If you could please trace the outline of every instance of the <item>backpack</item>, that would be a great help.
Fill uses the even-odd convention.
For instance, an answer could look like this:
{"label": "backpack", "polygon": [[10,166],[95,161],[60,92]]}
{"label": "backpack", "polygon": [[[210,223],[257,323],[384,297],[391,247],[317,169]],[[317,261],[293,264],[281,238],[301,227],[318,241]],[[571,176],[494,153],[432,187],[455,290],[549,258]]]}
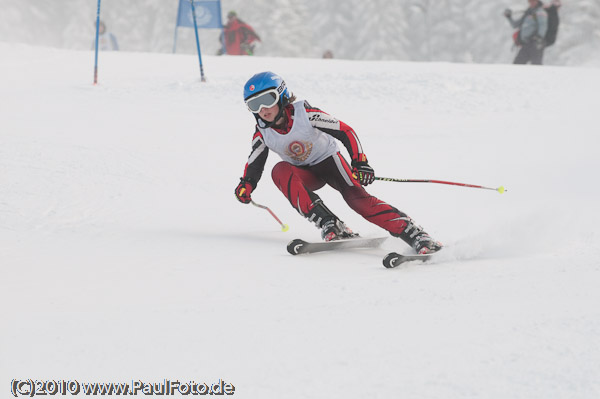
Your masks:
{"label": "backpack", "polygon": [[547,31],[545,37],[545,42],[546,46],[550,46],[554,44],[557,36],[559,23],[558,7],[554,4],[549,7],[545,9],[547,13],[548,19],[548,26]]}
{"label": "backpack", "polygon": [[[544,42],[546,47],[553,45],[555,43],[558,31],[559,21],[558,10],[558,6],[553,4],[549,7],[543,9],[546,11],[547,17],[547,31],[544,38]],[[520,29],[517,29],[513,34],[513,40],[516,46],[521,46],[523,43],[520,38]]]}

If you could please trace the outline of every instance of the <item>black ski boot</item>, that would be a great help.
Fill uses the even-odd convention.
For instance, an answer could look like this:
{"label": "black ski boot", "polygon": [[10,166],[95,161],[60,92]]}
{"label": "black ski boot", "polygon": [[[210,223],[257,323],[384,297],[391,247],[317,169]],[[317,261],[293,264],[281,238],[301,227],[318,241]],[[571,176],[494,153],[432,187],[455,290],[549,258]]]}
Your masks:
{"label": "black ski boot", "polygon": [[327,242],[347,238],[357,237],[359,235],[354,233],[324,205],[321,199],[317,199],[314,203],[314,205],[307,217],[310,221],[315,223],[315,225],[321,229],[321,235],[323,240]]}
{"label": "black ski boot", "polygon": [[348,238],[356,237],[359,235],[352,232],[352,230],[347,227],[344,222],[340,221],[340,220],[336,218],[328,221],[324,223],[321,227],[321,235],[323,240],[327,242],[337,240]]}
{"label": "black ski boot", "polygon": [[440,250],[444,247],[440,242],[436,241],[425,232],[424,232],[422,227],[415,224],[413,220],[408,217],[404,218],[407,222],[407,226],[401,234],[392,234],[392,235],[400,238],[413,248],[418,254],[430,254]]}
{"label": "black ski boot", "polygon": [[436,252],[442,249],[443,245],[438,241],[436,241],[432,238],[426,233],[422,232],[421,234],[416,236],[412,246],[418,254],[431,254]]}

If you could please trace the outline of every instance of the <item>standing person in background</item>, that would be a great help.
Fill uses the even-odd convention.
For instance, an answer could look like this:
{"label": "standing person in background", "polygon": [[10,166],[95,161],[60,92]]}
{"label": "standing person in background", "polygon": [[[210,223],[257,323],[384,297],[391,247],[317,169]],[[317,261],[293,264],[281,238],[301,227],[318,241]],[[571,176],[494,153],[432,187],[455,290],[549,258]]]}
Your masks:
{"label": "standing person in background", "polygon": [[261,40],[252,27],[238,18],[236,11],[230,11],[227,16],[228,21],[224,28],[224,35],[223,42],[225,51],[221,50],[221,54],[225,53],[231,55],[253,55],[256,43],[261,41]]}
{"label": "standing person in background", "polygon": [[[107,31],[105,23],[102,21],[99,22],[98,30],[99,34],[98,39],[98,46],[99,50],[117,51],[119,50],[118,43],[116,37],[113,33]],[[92,48],[94,48],[95,44],[94,42]]]}
{"label": "standing person in background", "polygon": [[514,64],[526,64],[530,62],[535,65],[542,65],[544,49],[546,45],[544,40],[548,26],[548,21],[547,14],[543,7],[543,3],[539,0],[527,0],[529,5],[523,16],[515,21],[512,17],[512,10],[508,9],[503,13],[513,28],[517,29],[513,37],[516,45],[521,47],[515,58]]}

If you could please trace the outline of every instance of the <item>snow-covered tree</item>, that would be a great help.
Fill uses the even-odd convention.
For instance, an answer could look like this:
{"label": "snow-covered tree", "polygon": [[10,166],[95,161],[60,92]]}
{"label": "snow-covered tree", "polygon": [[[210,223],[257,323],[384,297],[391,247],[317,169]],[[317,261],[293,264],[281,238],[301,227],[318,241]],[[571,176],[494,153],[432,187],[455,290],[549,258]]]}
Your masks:
{"label": "snow-covered tree", "polygon": [[406,19],[404,15],[404,0],[371,0],[359,2],[354,10],[356,25],[355,33],[356,47],[356,59],[370,59],[389,60],[408,59],[409,55],[406,50],[410,40],[405,33],[407,28]]}

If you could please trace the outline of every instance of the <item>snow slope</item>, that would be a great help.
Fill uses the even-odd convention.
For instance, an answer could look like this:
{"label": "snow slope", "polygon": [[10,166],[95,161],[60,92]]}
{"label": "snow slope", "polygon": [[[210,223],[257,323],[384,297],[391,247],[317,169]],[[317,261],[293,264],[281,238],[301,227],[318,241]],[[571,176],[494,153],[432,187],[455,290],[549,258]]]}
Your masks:
{"label": "snow slope", "polygon": [[[100,55],[100,85],[92,86],[93,53],[0,44],[0,292],[1,310],[0,371],[3,397],[9,397],[9,380],[29,378],[127,382],[131,380],[161,381],[165,378],[213,382],[222,379],[236,386],[235,398],[595,398],[600,396],[600,243],[596,227],[600,221],[598,99],[600,73],[597,69],[263,58],[204,57],[207,83],[200,83],[196,56],[115,52]],[[282,74],[293,92],[355,128],[376,172],[381,176],[448,180],[491,186],[505,185],[506,193],[438,185],[377,182],[367,190],[409,214],[448,247],[431,263],[387,271],[380,261],[389,250],[409,252],[407,245],[392,237],[379,249],[291,257],[284,248],[291,238],[318,239],[320,233],[289,206],[270,180],[270,168],[280,159],[272,153],[253,199],[271,207],[291,229],[284,234],[266,211],[236,202],[233,192],[250,150],[253,122],[241,99],[242,85],[253,73],[267,69]],[[333,210],[354,229],[369,237],[383,232],[354,214],[333,190],[324,187],[319,193]]]}

